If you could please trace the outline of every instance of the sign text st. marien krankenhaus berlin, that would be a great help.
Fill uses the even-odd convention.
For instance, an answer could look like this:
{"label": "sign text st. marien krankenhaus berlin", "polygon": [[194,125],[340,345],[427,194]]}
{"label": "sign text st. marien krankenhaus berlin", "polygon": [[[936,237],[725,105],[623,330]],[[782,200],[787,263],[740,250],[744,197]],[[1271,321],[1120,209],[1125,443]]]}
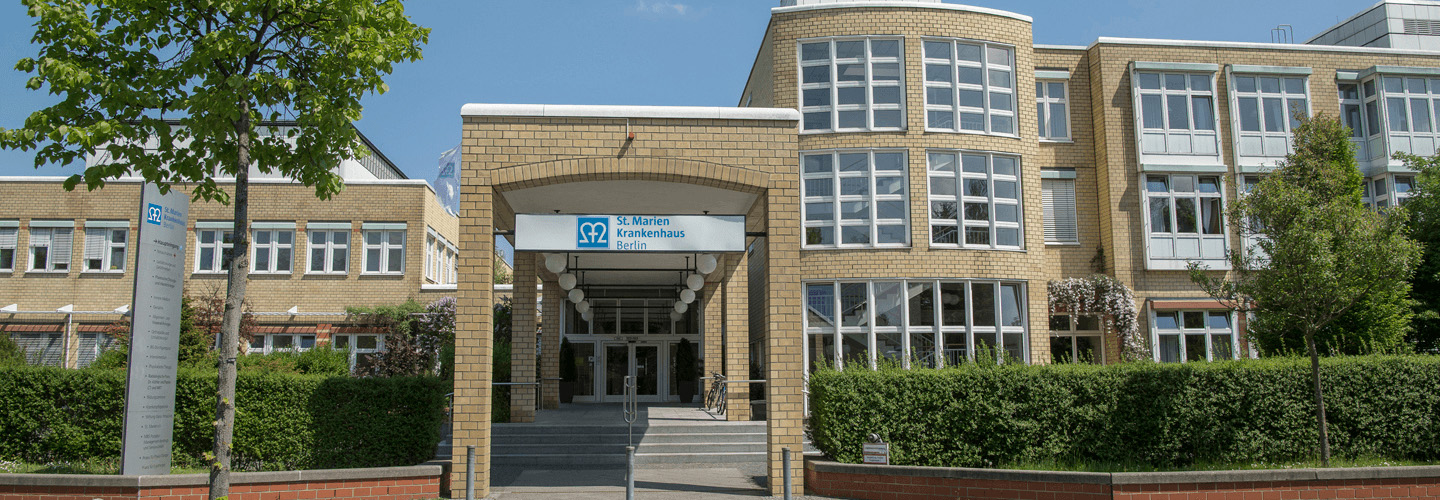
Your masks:
{"label": "sign text st. marien krankenhaus berlin", "polygon": [[627,252],[740,252],[745,250],[745,221],[743,216],[733,215],[581,215],[559,214],[516,214],[515,249],[522,251],[604,251]]}

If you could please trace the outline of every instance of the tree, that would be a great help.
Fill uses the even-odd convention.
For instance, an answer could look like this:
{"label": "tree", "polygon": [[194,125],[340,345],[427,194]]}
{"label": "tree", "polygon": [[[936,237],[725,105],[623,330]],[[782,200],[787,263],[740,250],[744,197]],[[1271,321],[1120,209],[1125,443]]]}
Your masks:
{"label": "tree", "polygon": [[1395,158],[1402,160],[1410,168],[1418,172],[1415,189],[1405,207],[1411,213],[1410,232],[1424,247],[1423,259],[1411,281],[1415,313],[1410,334],[1406,341],[1418,352],[1440,352],[1440,156],[1427,158],[1397,152]]}
{"label": "tree", "polygon": [[[230,442],[233,431],[236,346],[248,265],[248,182],[251,169],[289,177],[314,188],[318,198],[326,199],[343,189],[342,179],[334,169],[343,158],[368,154],[350,123],[360,118],[362,96],[387,90],[383,81],[394,63],[419,59],[429,31],[410,22],[399,0],[129,0],[21,0],[33,18],[38,56],[21,59],[15,68],[33,74],[26,86],[62,97],[59,103],[31,114],[21,129],[0,130],[0,147],[36,151],[35,165],[70,164],[97,152],[108,158],[65,180],[67,190],[83,183],[92,190],[119,176],[138,175],[167,193],[177,183],[187,183],[194,199],[234,204],[234,251],[223,261],[229,272],[221,336],[216,430],[211,468],[210,498],[226,497],[229,484]],[[216,181],[216,177],[234,177],[233,195]]]}
{"label": "tree", "polygon": [[1233,251],[1228,255],[1233,271],[1223,278],[1212,274],[1198,262],[1189,265],[1190,277],[1213,297],[1238,310],[1253,312],[1278,334],[1302,338],[1310,358],[1321,460],[1327,467],[1330,455],[1316,335],[1373,295],[1405,295],[1408,280],[1419,259],[1419,245],[1405,234],[1407,212],[1402,209],[1373,213],[1359,202],[1361,181],[1348,138],[1350,132],[1336,120],[1320,115],[1303,121],[1294,131],[1295,151],[1245,196],[1231,205],[1229,216],[1232,225],[1245,234],[1261,235],[1250,249]]}

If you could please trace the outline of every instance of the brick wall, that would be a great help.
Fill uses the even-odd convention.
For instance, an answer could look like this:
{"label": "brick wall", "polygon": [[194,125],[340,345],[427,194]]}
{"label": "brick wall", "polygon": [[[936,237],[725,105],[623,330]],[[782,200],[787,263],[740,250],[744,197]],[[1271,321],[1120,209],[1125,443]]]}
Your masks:
{"label": "brick wall", "polygon": [[[416,500],[440,497],[441,465],[407,467],[270,472],[234,473],[229,494],[232,500],[278,500],[316,498],[352,500]],[[208,474],[151,476],[67,475],[51,474],[0,474],[0,500],[110,500],[131,499],[154,500],[204,500],[208,493]]]}

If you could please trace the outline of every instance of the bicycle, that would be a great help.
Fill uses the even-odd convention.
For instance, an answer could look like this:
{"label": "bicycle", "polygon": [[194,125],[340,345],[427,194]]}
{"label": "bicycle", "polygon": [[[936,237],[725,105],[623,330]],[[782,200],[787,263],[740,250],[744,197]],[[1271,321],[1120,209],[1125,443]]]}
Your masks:
{"label": "bicycle", "polygon": [[727,386],[724,376],[717,373],[712,373],[714,379],[711,389],[707,395],[706,402],[706,408],[714,410],[716,414],[722,415],[726,412]]}

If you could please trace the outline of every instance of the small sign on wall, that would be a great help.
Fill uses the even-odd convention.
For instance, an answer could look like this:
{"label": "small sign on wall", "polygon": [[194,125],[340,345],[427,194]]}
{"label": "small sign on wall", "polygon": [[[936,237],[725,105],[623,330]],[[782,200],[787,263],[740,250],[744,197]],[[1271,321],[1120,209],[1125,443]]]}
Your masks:
{"label": "small sign on wall", "polygon": [[865,443],[863,447],[862,455],[863,459],[861,463],[868,464],[889,465],[889,452],[888,443]]}

